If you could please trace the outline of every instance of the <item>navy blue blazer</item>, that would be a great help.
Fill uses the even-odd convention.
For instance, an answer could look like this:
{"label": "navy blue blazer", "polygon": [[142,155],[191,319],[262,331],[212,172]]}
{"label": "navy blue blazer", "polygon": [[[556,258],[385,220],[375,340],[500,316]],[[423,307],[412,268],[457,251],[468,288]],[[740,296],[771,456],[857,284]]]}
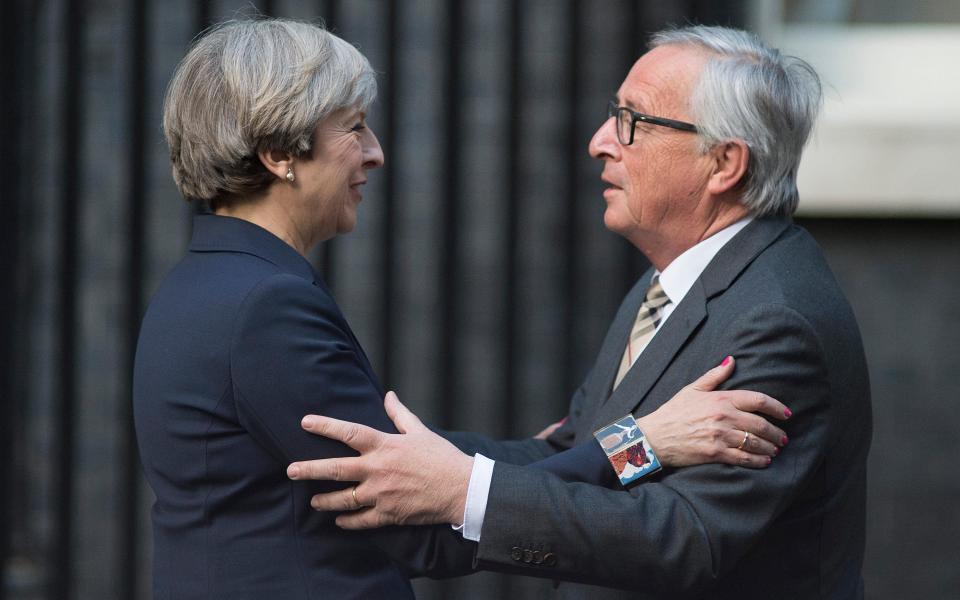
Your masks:
{"label": "navy blue blazer", "polygon": [[290,482],[284,471],[290,461],[351,454],[349,447],[302,431],[299,424],[303,414],[319,413],[396,432],[381,406],[384,393],[368,361],[327,288],[302,256],[266,230],[242,220],[212,215],[196,216],[189,254],[170,272],[152,299],[142,324],[135,363],[133,397],[136,429],[143,465],[157,499],[152,512],[155,539],[154,592],[157,600],[204,598],[408,598],[413,596],[407,576],[365,534],[342,531],[333,524],[334,514],[314,512],[308,503],[312,494],[339,487],[332,483]]}
{"label": "navy blue blazer", "polygon": [[[144,470],[156,496],[152,516],[154,531],[154,594],[156,599],[232,598],[412,598],[407,573],[449,577],[471,571],[476,546],[446,526],[435,528],[396,528],[364,533],[343,531],[335,526],[333,513],[317,513],[308,505],[312,494],[345,486],[329,482],[292,482],[286,478],[285,467],[292,461],[356,454],[343,444],[304,432],[299,425],[302,415],[316,413],[367,424],[383,431],[396,431],[382,407],[384,390],[329,290],[301,254],[267,231],[244,220],[213,215],[197,215],[188,255],[170,272],[154,296],[143,319],[135,362],[133,396],[136,429]],[[591,444],[551,457],[544,467],[565,478],[610,483],[612,474],[598,445]],[[404,562],[403,572],[390,558]]]}

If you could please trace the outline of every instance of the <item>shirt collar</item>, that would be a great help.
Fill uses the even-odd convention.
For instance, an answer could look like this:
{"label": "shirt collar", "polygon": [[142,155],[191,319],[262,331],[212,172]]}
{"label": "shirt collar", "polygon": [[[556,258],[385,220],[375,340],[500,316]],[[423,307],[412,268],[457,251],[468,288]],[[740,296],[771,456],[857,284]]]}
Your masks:
{"label": "shirt collar", "polygon": [[654,277],[659,276],[660,284],[672,304],[679,304],[692,286],[722,247],[753,220],[753,216],[747,216],[707,238],[685,251],[675,259],[661,272],[655,272]]}

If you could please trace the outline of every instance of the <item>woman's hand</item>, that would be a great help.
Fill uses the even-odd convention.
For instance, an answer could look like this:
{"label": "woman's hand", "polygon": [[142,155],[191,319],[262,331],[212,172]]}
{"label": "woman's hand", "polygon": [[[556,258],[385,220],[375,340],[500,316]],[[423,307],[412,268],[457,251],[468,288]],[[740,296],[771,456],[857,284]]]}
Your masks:
{"label": "woman's hand", "polygon": [[637,419],[638,423],[661,463],[667,466],[677,467],[709,463],[723,463],[763,469],[788,441],[785,432],[754,412],[759,413],[781,420],[791,417],[791,411],[780,402],[762,393],[741,390],[713,391],[733,373],[735,362],[729,355],[721,364],[678,392],[675,396],[653,413]]}

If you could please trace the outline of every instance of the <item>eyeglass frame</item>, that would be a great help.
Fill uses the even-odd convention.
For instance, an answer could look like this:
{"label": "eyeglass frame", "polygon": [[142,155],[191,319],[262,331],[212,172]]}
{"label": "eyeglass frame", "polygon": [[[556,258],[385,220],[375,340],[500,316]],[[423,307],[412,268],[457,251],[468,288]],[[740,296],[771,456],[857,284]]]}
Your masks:
{"label": "eyeglass frame", "polygon": [[[696,125],[686,122],[667,118],[648,115],[635,111],[628,107],[622,106],[618,106],[615,101],[611,100],[608,103],[608,114],[607,118],[614,118],[618,142],[624,146],[630,146],[634,141],[637,122],[642,122],[665,127],[685,132],[698,133],[699,131]],[[631,120],[629,141],[625,142],[620,138],[619,123],[619,116],[620,111],[628,111],[631,115]]]}

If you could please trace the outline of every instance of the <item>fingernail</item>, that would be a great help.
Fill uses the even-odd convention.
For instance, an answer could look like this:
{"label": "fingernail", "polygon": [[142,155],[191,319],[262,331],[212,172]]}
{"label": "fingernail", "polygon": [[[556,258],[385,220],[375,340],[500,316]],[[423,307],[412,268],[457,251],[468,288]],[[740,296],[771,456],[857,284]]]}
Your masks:
{"label": "fingernail", "polygon": [[732,356],[728,356],[724,358],[721,364],[721,366],[727,366],[732,360]]}
{"label": "fingernail", "polygon": [[559,423],[562,425],[566,423],[568,419],[568,417],[565,417],[561,419]]}
{"label": "fingernail", "polygon": [[303,428],[307,428],[311,427],[316,424],[316,419],[312,415],[308,415],[303,418],[301,424]]}
{"label": "fingernail", "polygon": [[793,413],[792,412],[789,408],[785,408],[784,414],[786,418],[790,418],[791,417]]}
{"label": "fingernail", "polygon": [[300,470],[299,466],[295,465],[290,465],[287,470],[288,477],[291,479],[297,479],[300,475]]}
{"label": "fingernail", "polygon": [[772,458],[768,456],[766,462],[768,466],[772,463]]}
{"label": "fingernail", "polygon": [[311,498],[311,502],[310,500],[311,507],[315,510],[319,510],[318,506],[318,502],[315,498]]}
{"label": "fingernail", "polygon": [[774,447],[774,456],[777,456],[779,453],[779,449],[778,447]]}
{"label": "fingernail", "polygon": [[786,435],[781,438],[781,446],[783,446],[787,445],[789,440],[787,436]]}

